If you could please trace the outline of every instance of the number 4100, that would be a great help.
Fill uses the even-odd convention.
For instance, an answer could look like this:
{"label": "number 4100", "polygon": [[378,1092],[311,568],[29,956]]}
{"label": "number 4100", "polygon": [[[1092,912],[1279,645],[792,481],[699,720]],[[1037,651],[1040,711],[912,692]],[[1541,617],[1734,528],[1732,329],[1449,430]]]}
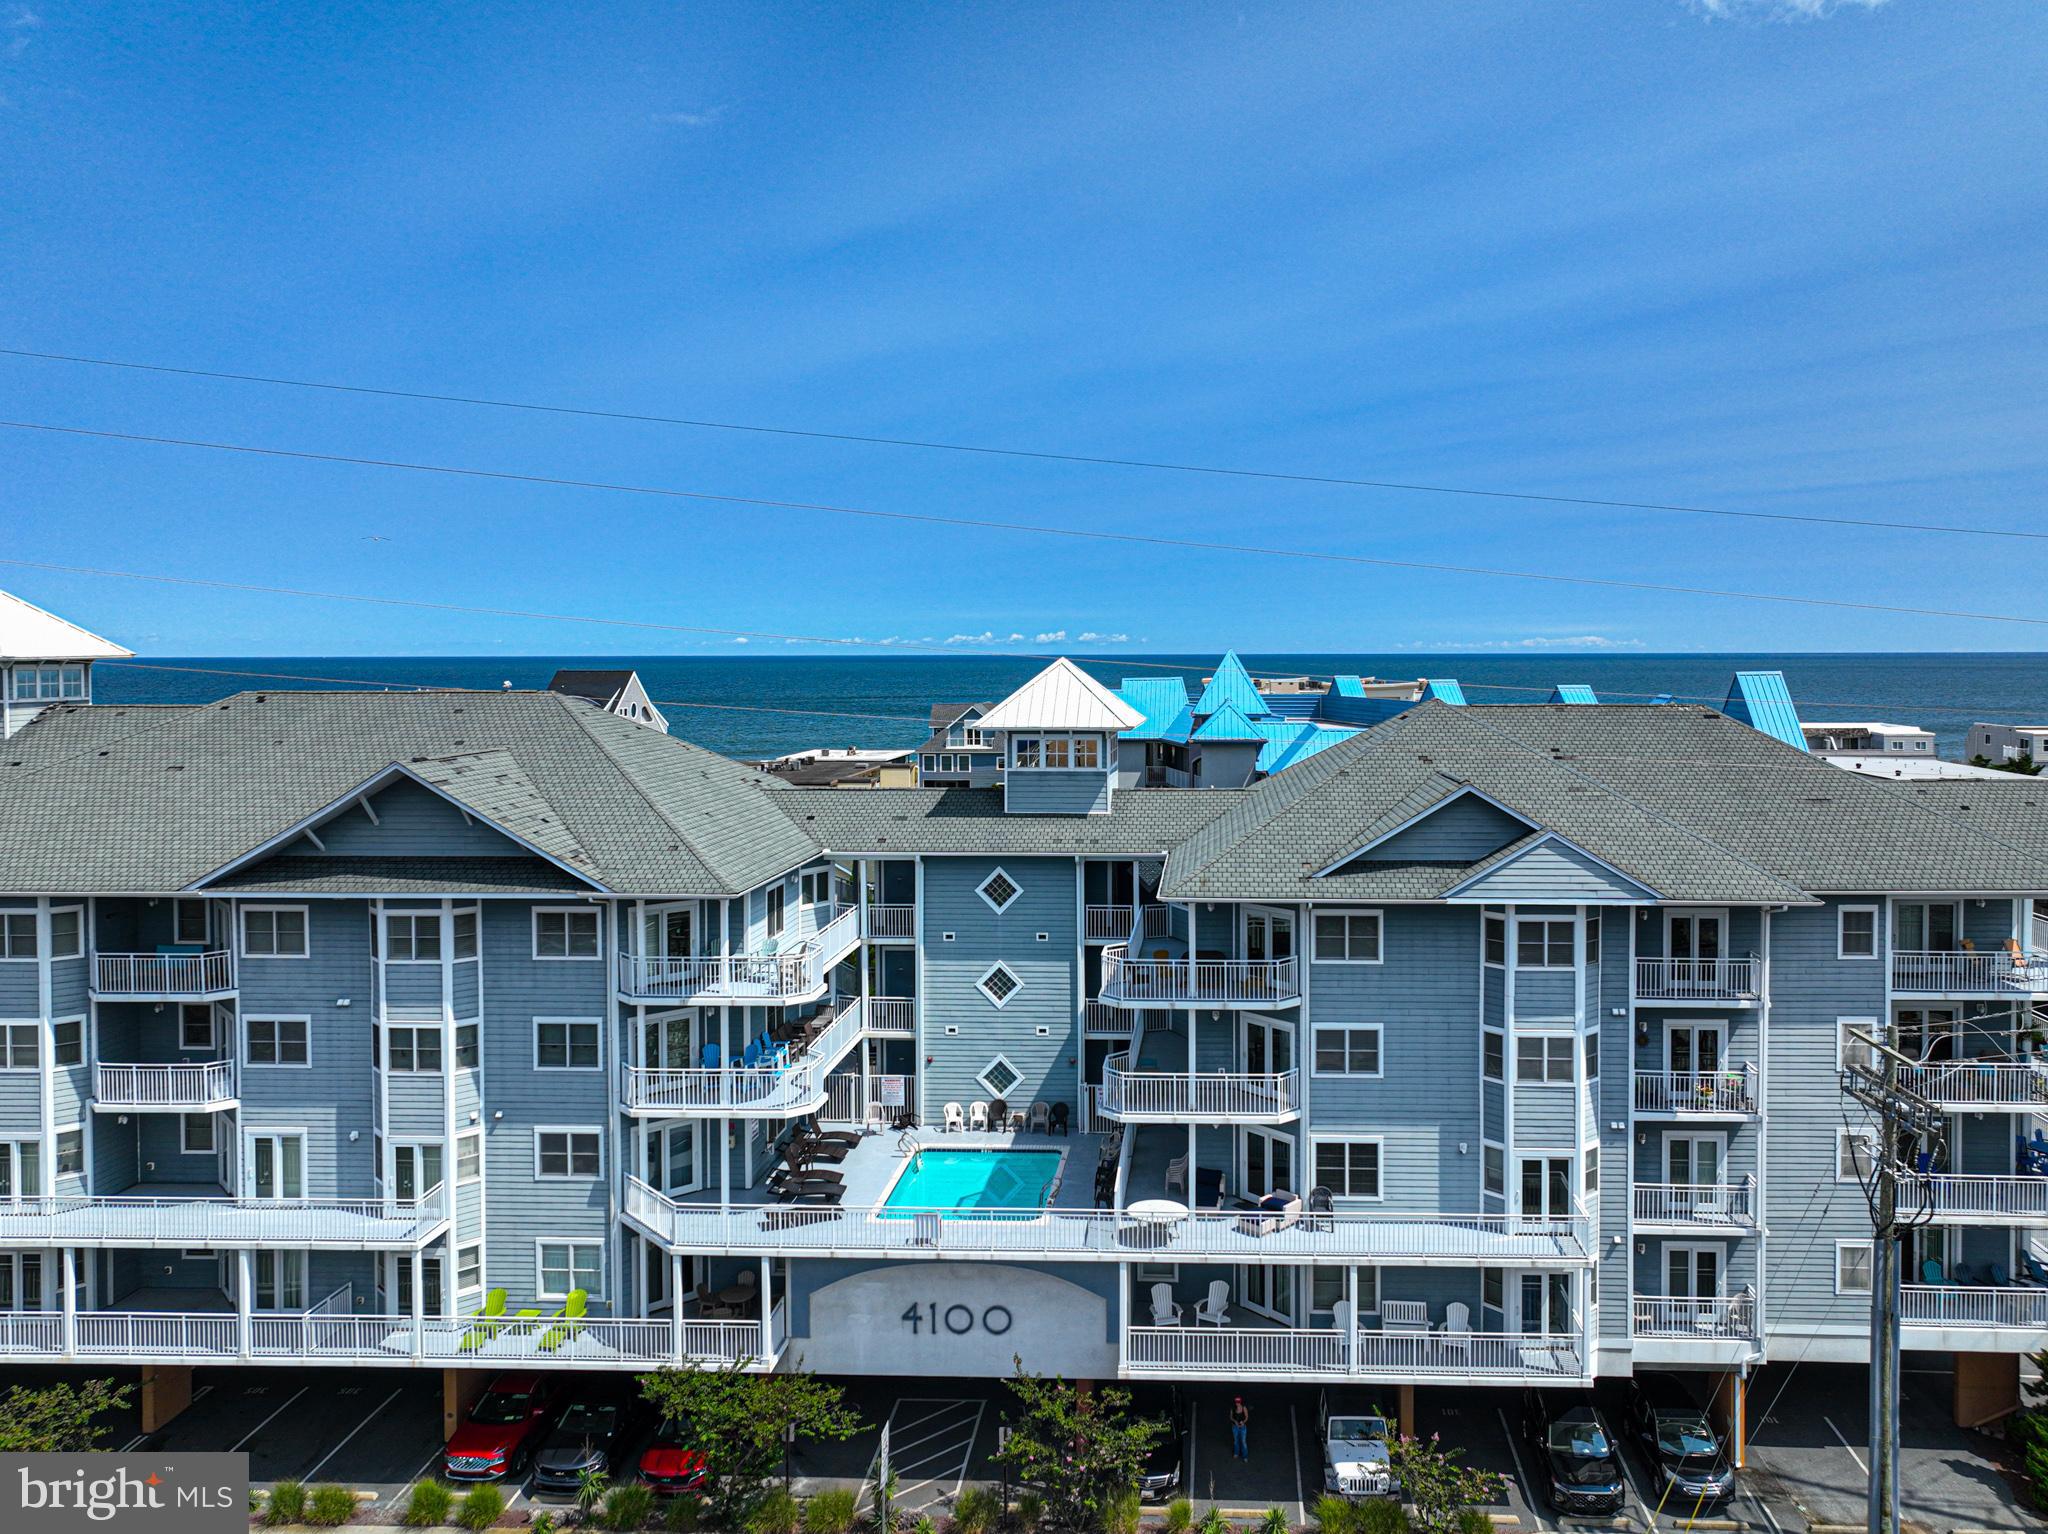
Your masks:
{"label": "number 4100", "polygon": [[943,1331],[953,1335],[966,1335],[978,1327],[990,1335],[1006,1335],[1013,1325],[1012,1313],[1002,1304],[991,1305],[978,1312],[964,1303],[955,1303],[942,1309],[936,1302],[911,1303],[899,1317],[915,1335],[922,1335],[927,1328],[933,1336]]}

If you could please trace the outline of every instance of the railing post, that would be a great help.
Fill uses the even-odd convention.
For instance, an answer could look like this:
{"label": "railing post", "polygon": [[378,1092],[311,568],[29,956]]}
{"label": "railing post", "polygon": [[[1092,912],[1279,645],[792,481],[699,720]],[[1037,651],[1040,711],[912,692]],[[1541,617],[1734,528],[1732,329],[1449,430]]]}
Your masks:
{"label": "railing post", "polygon": [[409,1254],[411,1279],[410,1293],[411,1353],[416,1359],[423,1355],[424,1314],[423,1309],[423,1250],[416,1245]]}
{"label": "railing post", "polygon": [[253,1354],[252,1333],[253,1266],[251,1249],[245,1246],[236,1248],[237,1276],[235,1330],[237,1356],[246,1359]]}
{"label": "railing post", "polygon": [[68,1357],[75,1354],[77,1343],[76,1297],[74,1276],[75,1248],[67,1246],[60,1249],[60,1273],[62,1309],[61,1331],[62,1351]]}

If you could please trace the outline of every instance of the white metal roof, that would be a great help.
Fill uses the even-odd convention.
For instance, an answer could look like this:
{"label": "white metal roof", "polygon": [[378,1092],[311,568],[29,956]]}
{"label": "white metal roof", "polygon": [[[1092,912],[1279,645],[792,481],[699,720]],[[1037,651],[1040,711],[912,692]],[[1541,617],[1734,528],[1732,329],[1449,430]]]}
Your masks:
{"label": "white metal roof", "polygon": [[2014,774],[1945,759],[1878,754],[1830,753],[1820,759],[1843,769],[1874,777],[1914,780],[1947,779],[2011,779]]}
{"label": "white metal roof", "polygon": [[1065,657],[1060,657],[984,715],[977,723],[982,730],[1072,729],[1077,730],[1122,731],[1141,724],[1145,716]]}
{"label": "white metal roof", "polygon": [[25,660],[82,660],[130,657],[134,652],[106,640],[4,591],[0,591],[0,661]]}

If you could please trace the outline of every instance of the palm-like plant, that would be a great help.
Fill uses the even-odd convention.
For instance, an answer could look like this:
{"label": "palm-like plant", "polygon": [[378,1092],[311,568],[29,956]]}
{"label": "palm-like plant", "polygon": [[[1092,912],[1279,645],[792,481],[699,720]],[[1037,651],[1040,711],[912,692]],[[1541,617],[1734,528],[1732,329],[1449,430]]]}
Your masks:
{"label": "palm-like plant", "polygon": [[582,1521],[588,1522],[596,1509],[604,1500],[610,1489],[610,1479],[606,1470],[594,1466],[580,1471],[575,1496],[575,1503]]}

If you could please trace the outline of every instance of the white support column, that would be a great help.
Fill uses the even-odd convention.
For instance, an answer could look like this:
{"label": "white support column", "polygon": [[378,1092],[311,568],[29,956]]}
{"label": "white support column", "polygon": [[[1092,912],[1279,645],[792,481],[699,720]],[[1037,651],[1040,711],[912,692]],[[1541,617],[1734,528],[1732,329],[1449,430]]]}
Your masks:
{"label": "white support column", "polygon": [[715,1120],[719,1127],[720,1139],[720,1205],[731,1205],[730,1179],[731,1145],[733,1120],[728,1117]]}
{"label": "white support column", "polygon": [[680,1253],[671,1252],[668,1259],[670,1264],[671,1320],[671,1349],[672,1361],[679,1363],[683,1361],[685,1332],[684,1327],[685,1297],[683,1293],[683,1258]]}
{"label": "white support column", "polygon": [[411,1349],[413,1356],[418,1357],[423,1353],[424,1312],[423,1251],[416,1247],[409,1254],[411,1273],[410,1311],[412,1332]]}
{"label": "white support column", "polygon": [[1347,1371],[1355,1373],[1359,1371],[1358,1344],[1358,1318],[1357,1265],[1352,1263],[1346,1265],[1346,1292],[1348,1303],[1348,1335],[1345,1342]]}
{"label": "white support column", "polygon": [[1123,1374],[1128,1365],[1128,1334],[1131,1320],[1130,1310],[1132,1270],[1129,1264],[1118,1263],[1117,1267],[1118,1285],[1118,1318],[1117,1335],[1119,1376]]}
{"label": "white support column", "polygon": [[59,1278],[61,1288],[62,1328],[62,1351],[67,1356],[75,1355],[77,1343],[76,1291],[75,1274],[76,1248],[67,1246],[60,1249]]}
{"label": "white support column", "polygon": [[236,1341],[238,1356],[249,1357],[252,1353],[253,1252],[245,1246],[236,1248]]}
{"label": "white support column", "polygon": [[774,1355],[774,1339],[772,1333],[772,1317],[774,1297],[772,1290],[772,1260],[765,1252],[759,1259],[759,1268],[761,1363],[766,1364],[772,1360]]}
{"label": "white support column", "polygon": [[[1184,1193],[1192,1207],[1198,1151],[1197,1124],[1192,1112],[1196,1096],[1196,1075],[1198,1010],[1192,1007],[1187,1012],[1188,1085],[1191,1111],[1188,1126],[1188,1163],[1187,1180]],[[1189,953],[1190,978],[1193,974],[1193,911],[1191,906]],[[1132,1069],[1136,1068],[1137,1063],[1135,1059],[1130,1062]]]}

